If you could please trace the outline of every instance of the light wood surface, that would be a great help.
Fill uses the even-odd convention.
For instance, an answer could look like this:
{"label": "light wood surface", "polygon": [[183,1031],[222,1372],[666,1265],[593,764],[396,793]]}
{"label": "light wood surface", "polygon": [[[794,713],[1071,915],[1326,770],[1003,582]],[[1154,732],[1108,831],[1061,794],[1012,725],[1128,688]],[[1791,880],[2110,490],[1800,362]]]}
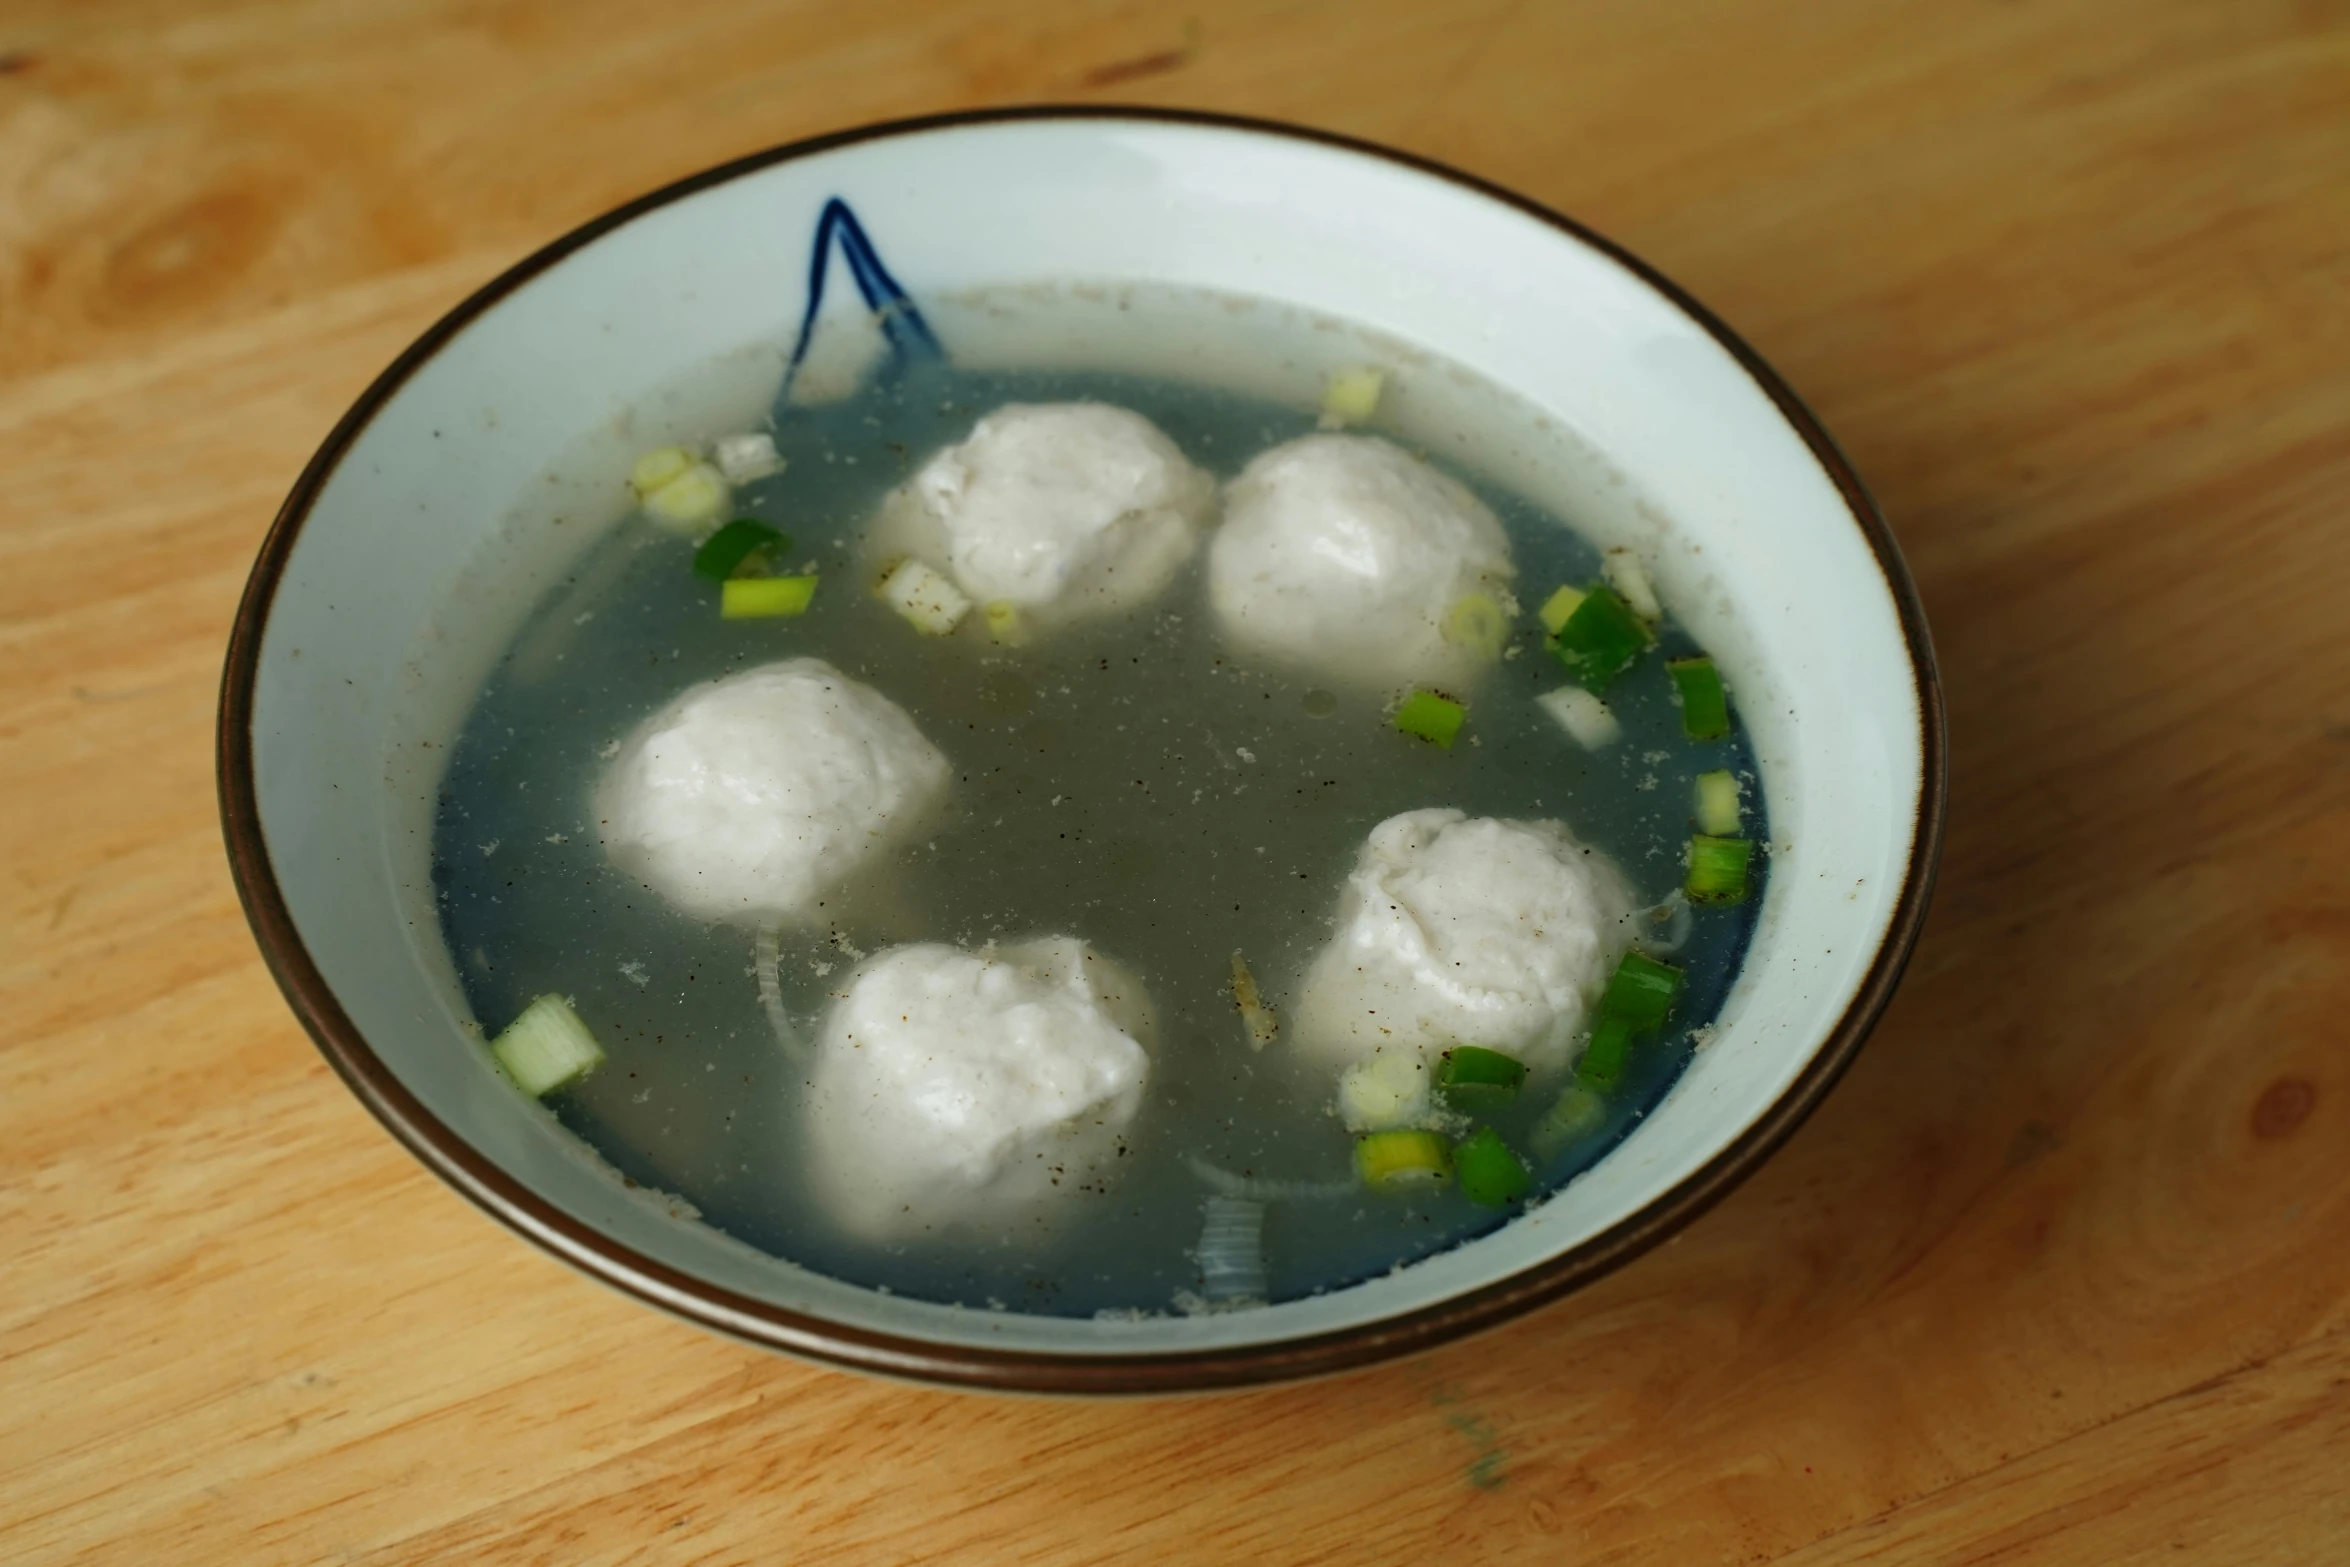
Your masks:
{"label": "light wood surface", "polygon": [[[2144,0],[1238,4],[974,3],[0,0],[0,988],[0,1560],[163,1562],[2068,1562],[2350,1562],[2350,261],[2350,12],[2336,0]],[[1810,398],[1874,486],[1922,583],[1944,664],[1954,731],[1952,835],[1930,929],[1891,1017],[1824,1110],[1757,1178],[1673,1244],[1553,1310],[1420,1360],[1326,1383],[1212,1400],[1082,1406],[930,1393],[770,1359],[670,1322],[567,1274],[420,1172],[343,1092],[290,1019],[247,938],[218,849],[208,747],[221,646],[247,563],[296,469],[366,380],[435,315],[522,252],[618,200],[722,158],[843,123],[986,102],[1125,98],[1296,118],[1443,158],[1572,212],[1645,254],[1724,313]]]}

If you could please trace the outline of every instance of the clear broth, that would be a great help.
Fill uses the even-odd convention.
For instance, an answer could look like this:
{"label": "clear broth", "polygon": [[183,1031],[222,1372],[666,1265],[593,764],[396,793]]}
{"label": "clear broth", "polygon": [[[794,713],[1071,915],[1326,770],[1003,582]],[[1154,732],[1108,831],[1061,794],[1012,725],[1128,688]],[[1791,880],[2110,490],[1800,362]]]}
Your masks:
{"label": "clear broth", "polygon": [[[1608,692],[1624,736],[1596,754],[1574,744],[1533,703],[1563,680],[1526,618],[1512,652],[1475,692],[1468,731],[1449,752],[1395,732],[1377,695],[1338,691],[1234,655],[1217,636],[1196,563],[1154,604],[1014,652],[920,637],[866,592],[857,538],[884,491],[1002,402],[1095,399],[1137,409],[1221,479],[1264,448],[1313,430],[1316,412],[1210,385],[1103,371],[908,366],[845,403],[776,410],[776,440],[790,467],[738,493],[733,511],[781,526],[824,574],[813,609],[801,619],[721,622],[713,586],[689,574],[690,543],[626,519],[586,552],[534,611],[477,698],[441,784],[434,871],[444,928],[475,1015],[493,1032],[547,990],[571,995],[610,1053],[600,1071],[549,1101],[561,1121],[632,1181],[685,1196],[709,1223],[784,1260],[923,1300],[1060,1315],[1171,1310],[1202,1288],[1195,1248],[1207,1191],[1190,1159],[1261,1178],[1332,1183],[1349,1175],[1351,1140],[1331,1110],[1331,1074],[1251,1047],[1228,994],[1230,953],[1244,950],[1276,1009],[1329,931],[1340,887],[1369,828],[1396,812],[1436,805],[1509,818],[1556,817],[1615,858],[1647,902],[1679,885],[1695,773],[1727,767],[1747,779],[1748,836],[1767,840],[1745,737],[1698,745],[1682,736],[1663,659],[1699,650],[1669,619],[1654,650]],[[898,701],[956,766],[951,819],[844,899],[830,934],[785,940],[785,1001],[803,1019],[817,1014],[864,954],[904,940],[978,944],[1052,932],[1076,933],[1141,974],[1159,1011],[1159,1042],[1132,1158],[1105,1192],[1070,1194],[1053,1224],[952,1245],[880,1246],[843,1232],[806,1196],[795,1151],[800,1073],[776,1044],[758,1003],[749,933],[682,917],[604,862],[588,802],[608,753],[644,716],[696,681],[803,654],[819,656]],[[1356,1192],[1344,1198],[1271,1202],[1263,1236],[1271,1300],[1340,1288],[1457,1244],[1509,1219],[1451,1192],[1405,1198]],[[1703,910],[1676,961],[1689,978],[1667,1034],[1640,1047],[1601,1124],[1538,1171],[1537,1200],[1604,1156],[1668,1090],[1732,983],[1760,898],[1740,907]],[[1559,516],[1439,455],[1508,527],[1526,602],[1598,575],[1598,552]],[[1517,1146],[1563,1084],[1550,1081],[1491,1120]]]}

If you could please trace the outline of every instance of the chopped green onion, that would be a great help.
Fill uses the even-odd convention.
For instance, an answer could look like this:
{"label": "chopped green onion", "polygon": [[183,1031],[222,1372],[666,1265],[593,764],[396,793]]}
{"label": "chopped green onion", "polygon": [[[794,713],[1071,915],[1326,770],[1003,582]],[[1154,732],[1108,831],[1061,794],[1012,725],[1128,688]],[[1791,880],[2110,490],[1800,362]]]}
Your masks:
{"label": "chopped green onion", "polygon": [[1701,831],[1709,835],[1727,837],[1735,836],[1741,826],[1742,818],[1740,785],[1734,774],[1725,770],[1699,774],[1694,781],[1696,821]]}
{"label": "chopped green onion", "polygon": [[1006,600],[995,600],[984,606],[983,617],[990,639],[997,644],[1015,646],[1023,644],[1027,639],[1025,624],[1016,605]]}
{"label": "chopped green onion", "polygon": [[1700,656],[1668,661],[1666,667],[1678,691],[1684,732],[1689,738],[1703,740],[1723,738],[1730,732],[1727,695],[1714,662],[1709,656]]}
{"label": "chopped green onion", "polygon": [[1448,749],[1453,745],[1464,723],[1467,709],[1464,705],[1429,691],[1414,691],[1397,709],[1393,722],[1398,730]]}
{"label": "chopped green onion", "polygon": [[1378,1191],[1405,1191],[1441,1185],[1451,1177],[1450,1157],[1444,1138],[1432,1132],[1415,1129],[1397,1129],[1372,1133],[1357,1140],[1354,1156],[1357,1172],[1364,1184]]}
{"label": "chopped green onion", "polygon": [[1437,1075],[1437,1086],[1447,1100],[1456,1107],[1481,1109],[1503,1105],[1514,1099],[1524,1084],[1528,1068],[1521,1062],[1501,1052],[1474,1046],[1457,1046],[1441,1055]]}
{"label": "chopped green onion", "polygon": [[562,996],[550,994],[537,997],[489,1046],[491,1054],[505,1075],[527,1094],[539,1098],[582,1077],[603,1061],[606,1055],[586,1025]]}
{"label": "chopped green onion", "polygon": [[1336,1102],[1340,1117],[1351,1132],[1376,1131],[1411,1125],[1426,1118],[1431,1108],[1429,1071],[1415,1052],[1391,1050],[1377,1052],[1349,1067],[1340,1079]]}
{"label": "chopped green onion", "polygon": [[1482,1128],[1456,1146],[1453,1152],[1454,1169],[1462,1193],[1472,1201],[1488,1207],[1503,1207],[1523,1196],[1533,1184],[1526,1164],[1509,1148],[1491,1127]]}
{"label": "chopped green onion", "polygon": [[1508,636],[1508,618],[1499,603],[1486,594],[1470,594],[1456,601],[1446,612],[1440,631],[1446,642],[1472,650],[1487,661],[1500,659]]}
{"label": "chopped green onion", "polygon": [[1597,697],[1579,686],[1565,685],[1536,697],[1536,705],[1585,749],[1594,750],[1603,748],[1620,738],[1622,726],[1611,710]]}
{"label": "chopped green onion", "polygon": [[1581,589],[1562,585],[1545,601],[1539,612],[1539,617],[1547,633],[1555,636],[1565,627],[1583,601],[1585,594]]}
{"label": "chopped green onion", "polygon": [[1576,1074],[1578,1081],[1594,1089],[1612,1088],[1621,1078],[1628,1060],[1634,1030],[1625,1019],[1603,1014],[1593,1032],[1592,1037],[1577,1065]]}
{"label": "chopped green onion", "polygon": [[790,549],[790,540],[779,531],[754,519],[739,517],[719,529],[698,547],[692,559],[691,568],[695,574],[712,581],[722,582],[732,576],[753,556],[780,545],[783,550]]}
{"label": "chopped green onion", "polygon": [[1600,1127],[1605,1119],[1605,1102],[1588,1087],[1569,1086],[1530,1131],[1529,1143],[1538,1156],[1546,1160],[1553,1159],[1567,1147]]}
{"label": "chopped green onion", "polygon": [[772,435],[760,430],[721,437],[713,445],[713,461],[731,484],[742,485],[782,472],[787,464],[777,451]]}
{"label": "chopped green onion", "polygon": [[1653,623],[1662,618],[1662,608],[1639,557],[1630,548],[1610,548],[1603,557],[1602,569],[1606,579],[1633,612],[1644,620]]}
{"label": "chopped green onion", "polygon": [[1690,841],[1688,871],[1684,892],[1691,902],[1734,903],[1743,901],[1748,893],[1748,875],[1753,846],[1750,840],[1697,834]]}
{"label": "chopped green onion", "polygon": [[1552,652],[1562,666],[1586,688],[1599,695],[1649,645],[1649,631],[1610,587],[1594,583],[1567,621],[1550,641]]}
{"label": "chopped green onion", "polygon": [[730,489],[719,470],[707,462],[696,462],[642,498],[645,514],[658,524],[675,532],[693,533],[713,524],[725,509],[730,498]]}
{"label": "chopped green onion", "polygon": [[721,613],[722,619],[740,619],[796,616],[805,612],[811,604],[819,579],[813,574],[782,577],[729,578],[722,583]]}
{"label": "chopped green onion", "polygon": [[680,476],[694,465],[695,459],[692,453],[682,447],[670,446],[655,449],[646,453],[637,460],[632,469],[630,483],[641,500]]}
{"label": "chopped green onion", "polygon": [[926,635],[945,635],[952,632],[969,612],[973,604],[952,579],[921,560],[909,557],[897,563],[877,582],[875,591],[915,628]]}
{"label": "chopped green onion", "polygon": [[1329,428],[1365,422],[1375,413],[1383,391],[1384,373],[1376,367],[1358,367],[1334,372],[1327,381],[1322,404],[1322,427]]}
{"label": "chopped green onion", "polygon": [[1620,1018],[1639,1032],[1657,1028],[1669,1013],[1683,985],[1683,971],[1635,952],[1626,952],[1610,980],[1599,1005],[1602,1018]]}

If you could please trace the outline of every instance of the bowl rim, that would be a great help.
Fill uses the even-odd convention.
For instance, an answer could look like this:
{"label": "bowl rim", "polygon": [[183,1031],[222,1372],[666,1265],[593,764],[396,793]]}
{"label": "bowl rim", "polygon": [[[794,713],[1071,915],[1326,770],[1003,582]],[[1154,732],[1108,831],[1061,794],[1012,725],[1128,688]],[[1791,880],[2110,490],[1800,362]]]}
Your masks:
{"label": "bowl rim", "polygon": [[[1947,806],[1946,712],[1921,600],[1886,522],[1849,462],[1807,406],[1761,356],[1693,296],[1619,245],[1534,200],[1440,162],[1337,133],[1260,118],[1172,108],[1052,104],[965,110],[872,123],[755,151],[661,187],[581,224],[500,273],[442,316],[369,384],[306,464],[267,532],[236,613],[223,667],[216,736],[217,789],[231,876],[267,966],[316,1047],[365,1107],[425,1166],[508,1228],[603,1284],[723,1335],[839,1367],[955,1387],[1050,1394],[1157,1394],[1237,1388],[1345,1371],[1428,1348],[1511,1319],[1572,1292],[1662,1243],[1719,1201],[1778,1149],[1832,1089],[1889,1003],[1923,926],[1940,855]],[[565,257],[647,212],[761,169],[863,142],[981,125],[1053,122],[1134,122],[1232,131],[1316,144],[1438,178],[1542,222],[1625,267],[1713,337],[1769,397],[1829,476],[1876,560],[1900,620],[1920,713],[1921,786],[1904,877],[1884,935],[1850,1004],[1786,1089],[1706,1165],[1608,1229],[1521,1271],[1394,1317],[1293,1339],[1155,1354],[1071,1355],[933,1343],[796,1312],[703,1281],[621,1244],[537,1196],[462,1140],[397,1079],[345,1013],[297,932],[262,835],[251,726],[262,635],[296,538],[336,467],[404,384],[460,331]]]}

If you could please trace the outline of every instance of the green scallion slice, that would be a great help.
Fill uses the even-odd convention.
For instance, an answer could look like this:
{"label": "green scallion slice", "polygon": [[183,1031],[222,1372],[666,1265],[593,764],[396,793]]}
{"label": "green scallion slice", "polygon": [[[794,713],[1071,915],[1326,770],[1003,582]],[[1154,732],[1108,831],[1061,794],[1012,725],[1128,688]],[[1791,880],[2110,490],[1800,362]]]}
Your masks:
{"label": "green scallion slice", "polygon": [[1354,1156],[1357,1172],[1364,1184],[1377,1191],[1407,1191],[1440,1185],[1451,1178],[1451,1166],[1446,1141],[1435,1133],[1417,1129],[1398,1129],[1373,1133],[1357,1140]]}
{"label": "green scallion slice", "polygon": [[1530,1131],[1528,1144],[1544,1160],[1554,1159],[1570,1145],[1597,1130],[1605,1121],[1605,1101],[1588,1087],[1569,1086]]}
{"label": "green scallion slice", "polygon": [[1682,970],[1635,952],[1627,952],[1608,983],[1600,1005],[1601,1017],[1620,1019],[1637,1031],[1649,1031],[1661,1025],[1676,1000],[1683,982]]}
{"label": "green scallion slice", "polygon": [[539,1098],[586,1075],[604,1060],[606,1055],[582,1019],[561,995],[540,995],[488,1046],[503,1073],[525,1093]]}
{"label": "green scallion slice", "polygon": [[1539,617],[1547,633],[1554,637],[1564,628],[1586,597],[1583,590],[1563,585],[1554,591],[1541,607]]}
{"label": "green scallion slice", "polygon": [[1703,655],[1667,661],[1666,667],[1679,694],[1683,730],[1690,739],[1707,740],[1723,738],[1730,732],[1727,694],[1714,661]]}
{"label": "green scallion slice", "polygon": [[1577,1064],[1576,1073],[1578,1081],[1591,1088],[1603,1090],[1612,1087],[1621,1080],[1629,1057],[1634,1029],[1624,1019],[1603,1014],[1593,1032],[1592,1038]]}
{"label": "green scallion slice", "polygon": [[1492,1128],[1482,1128],[1456,1146],[1452,1153],[1455,1175],[1463,1195],[1483,1206],[1503,1207],[1523,1196],[1532,1184],[1528,1167]]}
{"label": "green scallion slice", "polygon": [[691,568],[696,575],[715,582],[723,582],[732,577],[751,557],[764,551],[789,550],[790,542],[780,531],[754,519],[738,518],[721,527],[698,547],[692,559]]}
{"label": "green scallion slice", "polygon": [[1464,723],[1467,709],[1464,705],[1432,692],[1413,691],[1397,709],[1393,722],[1398,730],[1449,749],[1454,743]]}
{"label": "green scallion slice", "polygon": [[1589,587],[1575,610],[1549,642],[1553,654],[1570,675],[1594,694],[1601,694],[1646,648],[1651,637],[1647,628],[1612,589],[1596,583]]}
{"label": "green scallion slice", "polygon": [[1441,1055],[1437,1073],[1437,1087],[1449,1102],[1458,1108],[1482,1110],[1508,1103],[1516,1097],[1527,1076],[1527,1066],[1509,1055],[1483,1047],[1457,1046]]}
{"label": "green scallion slice", "polygon": [[782,577],[727,578],[722,584],[721,615],[723,619],[737,619],[796,616],[805,612],[811,604],[819,579],[813,574]]}
{"label": "green scallion slice", "polygon": [[1749,866],[1754,845],[1748,840],[1699,834],[1690,839],[1685,894],[1691,902],[1716,903],[1736,903],[1745,900],[1749,886]]}

